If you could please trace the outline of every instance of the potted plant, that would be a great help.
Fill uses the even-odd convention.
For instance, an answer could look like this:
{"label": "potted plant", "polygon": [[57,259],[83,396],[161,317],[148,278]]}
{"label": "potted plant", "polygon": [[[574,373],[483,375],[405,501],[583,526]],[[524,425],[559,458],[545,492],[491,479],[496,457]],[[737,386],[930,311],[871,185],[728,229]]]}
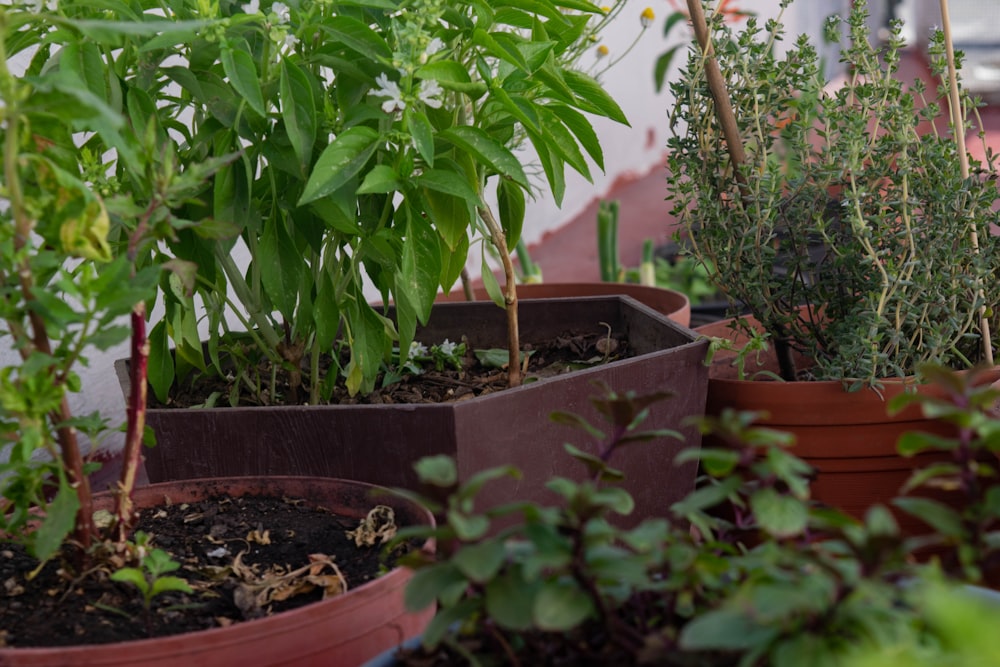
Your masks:
{"label": "potted plant", "polygon": [[[589,473],[585,483],[554,477],[548,485],[558,499],[554,504],[517,503],[501,509],[481,510],[475,503],[477,491],[512,471],[508,467],[488,470],[460,485],[452,462],[441,456],[420,461],[423,504],[443,519],[431,532],[442,548],[431,558],[415,558],[416,574],[406,593],[413,608],[437,602],[439,612],[422,637],[368,665],[566,662],[570,664],[779,665],[819,664],[853,666],[873,655],[923,658],[914,664],[975,664],[997,650],[979,635],[980,623],[960,642],[961,624],[948,621],[994,615],[998,599],[993,591],[955,585],[983,581],[975,570],[915,564],[889,510],[875,505],[861,521],[810,502],[810,467],[792,454],[790,436],[753,423],[753,414],[728,412],[704,424],[719,434],[718,446],[685,453],[702,461],[711,481],[671,508],[670,516],[651,519],[630,530],[613,529],[607,521],[614,513],[629,510],[630,498],[616,483],[615,454],[642,434],[635,418],[659,398],[606,394],[593,399],[610,423],[595,425],[562,413],[595,439],[590,445],[566,448]],[[997,394],[936,371],[950,398],[934,412],[976,426],[962,442],[970,452],[992,449],[997,422],[987,411]],[[963,520],[935,512],[935,535],[950,541],[972,559],[982,536],[954,530]],[[961,517],[993,526],[998,514],[980,502]],[[707,512],[721,503],[729,505],[734,523]],[[966,477],[975,468],[965,459],[946,474]],[[929,506],[923,498],[907,498],[909,509],[923,514]],[[952,448],[914,434],[912,444]],[[485,527],[504,518],[505,528],[494,536]],[[996,464],[970,476],[988,480]],[[633,425],[632,436],[617,439],[626,423]]]}
{"label": "potted plant", "polygon": [[[244,597],[252,601],[245,617],[269,613],[277,585],[318,586],[337,569],[328,555],[337,539],[279,534],[277,526],[252,524],[250,531],[232,518],[258,497],[288,498],[286,514],[319,516],[324,528],[345,519],[355,525],[333,527],[346,545],[344,527],[357,531],[375,505],[369,485],[322,478],[211,480],[135,489],[144,433],[147,355],[145,307],[165,266],[134,264],[143,247],[189,224],[170,215],[169,202],[180,200],[214,168],[212,162],[178,166],[156,140],[155,123],[131,122],[109,102],[115,83],[99,77],[101,57],[120,47],[123,39],[157,35],[139,21],[97,21],[26,5],[0,7],[0,88],[3,202],[0,218],[0,334],[11,355],[0,373],[0,569],[5,583],[0,606],[0,663],[14,665],[232,664],[232,658],[257,664],[328,664],[339,656],[358,663],[422,628],[429,617],[405,612],[401,590],[411,573],[395,567],[367,584],[360,578],[339,587],[345,594],[272,616],[224,626],[242,618],[208,616],[207,631],[123,642],[159,631],[193,627],[182,621],[222,595],[209,576],[166,552],[197,533],[200,553],[225,546],[214,558],[215,575],[243,570]],[[80,437],[103,438],[109,429],[99,415],[74,415],[69,408],[69,395],[82,391],[78,373],[93,351],[130,338],[132,386],[129,396],[122,474],[110,492],[93,494],[87,475],[94,465],[83,456]],[[270,528],[278,545],[325,556],[311,560],[289,550],[281,573],[270,579],[258,563]],[[383,502],[399,526],[432,519],[417,506],[391,499]],[[134,529],[173,512],[183,535],[169,545],[160,530],[143,534]],[[198,521],[185,509],[211,498],[211,509],[231,523]],[[113,233],[132,217],[125,253],[112,254]],[[360,547],[373,573],[380,567],[378,539]],[[114,160],[118,176],[130,179],[130,192],[120,192],[102,160]],[[113,627],[112,644],[93,647]],[[307,510],[312,502],[338,512]],[[229,551],[235,543],[257,546]]]}
{"label": "potted plant", "polygon": [[[193,292],[162,280],[163,318],[151,329],[150,387],[165,409],[150,410],[149,418],[163,445],[148,452],[150,479],[305,471],[387,484],[415,483],[411,463],[421,455],[444,450],[465,457],[535,454],[533,442],[557,439],[544,415],[578,395],[596,376],[617,375],[633,389],[667,386],[690,396],[677,415],[662,415],[664,426],[701,411],[701,383],[681,378],[704,343],[631,302],[613,298],[573,305],[517,304],[509,248],[516,244],[531,183],[518,151],[530,145],[548,185],[561,200],[566,166],[588,176],[591,161],[601,167],[602,152],[586,113],[623,121],[621,110],[579,63],[602,27],[622,10],[623,2],[608,11],[586,1],[545,0],[530,6],[421,0],[409,2],[179,4],[164,16],[144,16],[160,30],[155,40],[132,41],[108,60],[137,119],[155,118],[180,161],[222,161],[203,189],[196,189],[173,209],[178,219],[213,222],[214,235],[186,229],[139,259],[153,261],[162,252],[195,276]],[[391,376],[415,376],[411,352],[466,342],[463,363],[477,350],[503,349],[505,385],[519,385],[524,347],[568,333],[593,339],[575,361],[603,360],[605,322],[635,356],[573,376],[549,378],[518,389],[442,405],[368,405]],[[489,280],[490,293],[505,309],[485,304],[434,304],[438,289],[453,286],[473,243],[495,247],[506,269],[505,293]],[[191,410],[178,410],[184,396],[204,381],[213,382]],[[387,307],[372,307],[363,290],[363,274],[378,291]],[[541,490],[542,477],[511,491]],[[185,28],[185,20],[203,19],[210,28]],[[673,365],[663,363],[667,351],[686,357]],[[346,391],[348,404],[330,404],[333,394]],[[458,391],[468,380],[458,377],[445,380]],[[650,490],[650,507],[667,499]],[[650,468],[650,460],[635,460],[635,468]]]}
{"label": "potted plant", "polygon": [[753,365],[759,355],[744,348],[745,371],[732,368],[733,354],[718,356],[713,363],[707,410],[716,414],[725,406],[767,411],[771,425],[795,432],[801,456],[820,469],[815,493],[860,516],[872,501],[899,490],[912,465],[895,454],[895,440],[903,431],[920,425],[920,413],[912,409],[887,419],[885,399],[920,384],[918,364],[931,360],[963,369],[992,356],[987,317],[996,305],[994,246],[989,227],[997,221],[994,165],[970,163],[963,142],[974,103],[960,96],[948,41],[939,34],[930,66],[941,87],[900,80],[901,26],[895,23],[883,48],[869,41],[865,2],[853,3],[849,18],[830,17],[825,30],[828,41],[847,40],[841,50],[841,76],[829,82],[816,47],[804,36],[784,45],[781,17],[762,24],[752,16],[737,34],[716,14],[706,21],[701,2],[688,2],[698,42],[676,82],[668,165],[668,192],[695,255],[708,267],[722,293],[745,306],[751,316],[699,329],[702,333],[730,340],[737,349],[764,334],[772,351],[764,368]]}

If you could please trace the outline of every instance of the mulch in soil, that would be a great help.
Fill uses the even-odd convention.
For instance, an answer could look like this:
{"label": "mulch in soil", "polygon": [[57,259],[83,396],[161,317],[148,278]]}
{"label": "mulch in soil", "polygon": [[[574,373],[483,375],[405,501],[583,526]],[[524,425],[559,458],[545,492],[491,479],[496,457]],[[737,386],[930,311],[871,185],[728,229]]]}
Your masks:
{"label": "mulch in soil", "polygon": [[121,556],[113,554],[93,558],[89,571],[72,573],[65,559],[49,561],[31,581],[28,576],[39,565],[19,545],[0,543],[0,647],[59,646],[108,643],[177,634],[224,626],[313,603],[342,590],[357,588],[391,567],[399,552],[384,557],[380,538],[372,539],[373,546],[359,545],[346,533],[359,528],[359,519],[339,516],[300,500],[249,495],[241,498],[219,497],[197,502],[159,506],[142,511],[136,529],[152,536],[151,547],[166,550],[182,567],[170,574],[185,578],[194,593],[170,592],[159,595],[147,611],[135,587],[108,578]]}
{"label": "mulch in soil", "polygon": [[[481,364],[472,346],[467,344],[466,354],[461,358],[459,367],[425,368],[421,374],[404,373],[395,381],[385,382],[385,373],[378,378],[373,392],[351,396],[343,382],[337,383],[328,404],[350,405],[357,404],[422,404],[455,402],[507,389],[507,373],[505,369]],[[524,376],[525,383],[613,361],[631,356],[627,337],[623,334],[600,327],[585,333],[569,331],[552,339],[522,344],[522,354],[527,356],[527,367]],[[166,408],[184,408],[204,405],[208,396],[218,396],[217,407],[228,405],[227,398],[234,394],[233,376],[225,377],[201,374],[190,383],[174,390],[167,405],[157,404],[151,394],[151,407]],[[279,370],[276,398],[266,404],[277,405],[290,403],[288,385],[280,379],[284,374]],[[240,390],[238,404],[246,406],[260,404],[260,399]],[[259,377],[270,379],[272,372],[269,364],[262,362],[259,368]],[[331,372],[332,365],[328,358],[321,363],[321,373]],[[302,373],[308,384],[308,361],[303,364]],[[343,358],[340,367],[345,367],[349,359]],[[434,341],[420,341],[429,345]]]}

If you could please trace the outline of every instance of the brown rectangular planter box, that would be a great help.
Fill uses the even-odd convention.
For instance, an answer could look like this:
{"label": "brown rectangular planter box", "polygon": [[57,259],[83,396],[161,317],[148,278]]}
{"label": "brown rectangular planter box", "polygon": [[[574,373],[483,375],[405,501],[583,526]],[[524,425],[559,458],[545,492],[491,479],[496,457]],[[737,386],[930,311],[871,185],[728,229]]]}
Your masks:
{"label": "brown rectangular planter box", "polygon": [[[627,336],[634,357],[534,382],[521,387],[450,404],[414,405],[344,405],[148,410],[147,422],[156,432],[158,446],[145,450],[147,474],[152,482],[201,477],[298,474],[338,477],[387,486],[411,487],[417,482],[412,463],[424,456],[443,453],[456,458],[462,479],[489,467],[511,463],[525,473],[521,479],[491,483],[479,497],[484,504],[526,499],[550,504],[557,497],[543,486],[554,475],[580,478],[584,468],[565,453],[563,443],[590,446],[583,432],[551,421],[548,415],[557,410],[579,413],[598,426],[603,424],[588,398],[600,393],[593,383],[601,380],[618,393],[631,391],[639,395],[665,390],[677,395],[653,406],[643,428],[673,428],[685,434],[685,443],[666,438],[623,448],[612,464],[626,472],[626,488],[636,497],[635,519],[664,514],[667,507],[693,489],[697,464],[674,465],[673,458],[681,449],[701,443],[697,428],[685,422],[686,417],[703,414],[707,392],[706,342],[655,311],[625,296],[570,299],[544,299],[520,303],[521,341],[541,340],[570,331],[605,330],[604,322]],[[417,340],[428,344],[465,337],[473,348],[505,347],[505,312],[490,302],[436,304],[429,324],[417,331]],[[123,388],[127,391],[126,363],[117,364]]]}

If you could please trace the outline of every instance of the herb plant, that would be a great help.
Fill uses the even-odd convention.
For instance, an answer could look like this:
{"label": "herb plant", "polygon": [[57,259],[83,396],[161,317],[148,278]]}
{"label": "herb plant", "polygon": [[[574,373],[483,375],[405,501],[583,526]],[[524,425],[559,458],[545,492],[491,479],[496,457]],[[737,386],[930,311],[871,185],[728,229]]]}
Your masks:
{"label": "herb plant", "polygon": [[[0,371],[0,532],[5,540],[18,540],[40,561],[67,555],[72,568],[84,565],[101,541],[123,544],[133,519],[131,499],[145,434],[146,306],[164,267],[148,263],[138,267],[137,257],[179,227],[191,227],[170,214],[171,204],[183,200],[211,171],[211,167],[190,162],[183,171],[156,140],[158,127],[152,120],[126,117],[115,81],[99,76],[101,55],[119,48],[123,40],[150,37],[157,31],[139,23],[83,20],[27,4],[0,6],[0,139],[4,147],[0,186],[0,340],[17,357]],[[133,394],[128,398],[124,461],[111,519],[105,526],[95,522],[88,475],[94,467],[85,459],[81,433],[95,442],[109,427],[98,414],[76,415],[70,409],[70,396],[83,390],[77,373],[95,349],[105,349],[131,339]],[[108,174],[111,167],[130,184],[127,192]],[[180,286],[184,276],[172,274]]]}
{"label": "herb plant", "polygon": [[[622,446],[656,447],[656,440],[671,433],[641,431],[643,413],[665,396],[618,396],[606,389],[594,402],[608,422],[602,430],[569,413],[553,417],[576,426],[593,441],[589,447],[564,446],[587,469],[580,482],[556,477],[549,486],[556,501],[551,507],[519,502],[486,508],[476,506],[476,492],[498,477],[519,474],[509,467],[486,470],[459,484],[454,462],[443,456],[419,461],[422,502],[438,516],[438,527],[417,530],[435,536],[440,550],[433,557],[422,553],[410,561],[417,570],[405,596],[414,610],[436,603],[439,611],[416,648],[399,651],[400,664],[533,664],[537,663],[792,666],[807,664],[849,667],[871,663],[868,656],[900,656],[917,664],[973,664],[978,653],[953,641],[966,633],[973,645],[987,651],[992,642],[975,639],[947,620],[994,609],[947,579],[936,564],[916,564],[894,518],[885,506],[872,507],[862,522],[810,500],[810,467],[794,455],[788,435],[754,425],[754,414],[727,411],[702,423],[715,437],[716,447],[687,450],[681,458],[699,460],[705,476],[699,487],[661,517],[625,530],[619,520],[631,510],[631,497],[615,484],[620,475],[612,467],[615,452]],[[950,418],[970,419],[994,392],[976,390],[971,404],[963,400],[959,377],[932,373],[934,379],[953,389],[948,405],[934,411]],[[995,434],[998,421],[984,416],[979,430]],[[956,539],[974,552],[964,534]]]}
{"label": "herb plant", "polygon": [[[911,376],[925,360],[965,368],[981,357],[980,314],[992,312],[997,299],[993,286],[996,261],[988,229],[997,222],[995,168],[988,150],[986,164],[971,162],[971,175],[963,177],[962,156],[949,134],[968,130],[967,117],[975,113],[975,104],[965,96],[957,109],[945,104],[947,84],[941,34],[936,37],[931,69],[941,85],[936,91],[920,81],[905,84],[899,75],[902,25],[894,23],[884,49],[869,42],[865,3],[853,3],[849,18],[831,17],[826,26],[827,40],[847,39],[841,50],[842,81],[826,81],[817,48],[803,35],[787,45],[780,17],[763,23],[752,16],[737,34],[719,14],[709,14],[709,38],[714,58],[693,47],[679,78],[670,85],[678,101],[670,116],[674,135],[668,142],[669,197],[696,254],[729,299],[743,303],[772,339],[785,379],[837,379],[858,386],[876,384],[880,378]],[[727,92],[712,91],[707,78],[708,62],[717,64]],[[719,115],[723,106],[731,106],[735,121],[726,140]],[[793,352],[811,360],[811,368],[795,368]]]}
{"label": "herb plant", "polygon": [[[508,276],[505,294],[484,270],[493,299],[508,308],[511,359],[517,360],[516,296],[509,254],[520,236],[526,198],[537,185],[517,150],[530,145],[537,155],[538,173],[561,203],[567,166],[589,178],[592,163],[602,168],[603,155],[588,114],[626,122],[619,107],[580,63],[606,24],[624,9],[620,1],[606,11],[587,0],[543,0],[533,3],[436,0],[373,0],[278,2],[180,0],[138,14],[131,5],[113,0],[95,9],[86,4],[64,10],[92,17],[133,16],[156,35],[122,36],[116,48],[97,51],[114,96],[141,126],[151,122],[156,138],[180,164],[220,163],[213,176],[170,209],[178,218],[202,224],[177,231],[163,246],[147,248],[140,261],[175,261],[195,279],[192,291],[165,277],[160,286],[164,314],[151,331],[150,385],[159,401],[169,402],[171,388],[206,374],[232,378],[231,403],[245,390],[252,404],[321,403],[340,381],[353,393],[370,391],[394,347],[408,350],[419,322],[426,322],[438,290],[453,287],[474,243],[496,247]],[[333,372],[323,379],[321,358],[332,353],[339,336],[348,344],[346,359],[333,358]],[[369,304],[362,287],[369,281],[395,313]],[[108,177],[116,188],[130,189],[132,183],[120,169]],[[508,368],[511,384],[519,382],[516,362]]]}

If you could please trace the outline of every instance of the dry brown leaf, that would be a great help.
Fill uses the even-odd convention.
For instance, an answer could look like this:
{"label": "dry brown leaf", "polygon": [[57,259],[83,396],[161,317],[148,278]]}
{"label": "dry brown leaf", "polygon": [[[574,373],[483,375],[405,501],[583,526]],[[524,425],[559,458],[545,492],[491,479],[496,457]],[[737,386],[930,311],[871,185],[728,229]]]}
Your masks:
{"label": "dry brown leaf", "polygon": [[357,547],[381,545],[396,536],[397,529],[393,508],[383,505],[376,505],[361,522],[357,528],[346,532],[347,537],[354,540]]}

